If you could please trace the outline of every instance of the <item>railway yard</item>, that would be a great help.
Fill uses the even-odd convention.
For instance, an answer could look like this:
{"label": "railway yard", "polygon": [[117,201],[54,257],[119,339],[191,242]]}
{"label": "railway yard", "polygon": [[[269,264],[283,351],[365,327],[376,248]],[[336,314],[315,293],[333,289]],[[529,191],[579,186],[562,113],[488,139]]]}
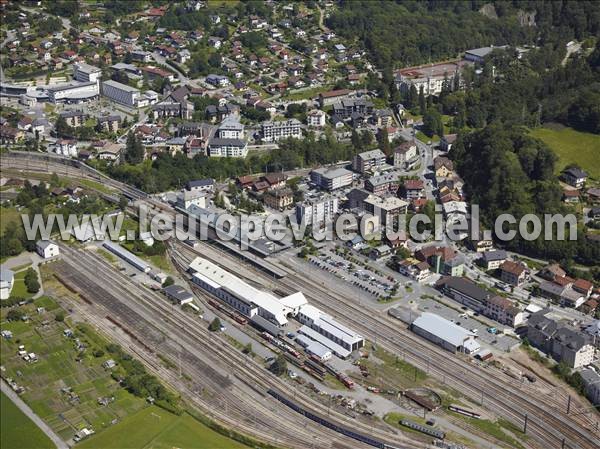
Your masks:
{"label": "railway yard", "polygon": [[[439,439],[439,430],[430,430],[411,418],[401,420],[401,425],[412,430],[404,432],[370,416],[348,416],[341,408],[331,407],[317,396],[311,395],[294,383],[271,374],[264,366],[233,347],[221,333],[210,332],[198,317],[170,304],[161,294],[152,291],[121,272],[103,256],[90,249],[60,243],[62,258],[49,266],[57,279],[80,297],[82,301],[70,301],[70,306],[106,336],[121,343],[143,361],[146,366],[210,418],[278,447],[374,447],[405,448],[429,447],[432,437]],[[534,385],[514,379],[497,369],[461,356],[453,356],[413,334],[405,325],[341,289],[334,289],[283,259],[260,259],[256,261],[242,258],[229,247],[202,242],[195,248],[173,239],[168,245],[168,253],[182,280],[188,278],[186,271],[190,263],[199,256],[216,264],[257,288],[283,296],[302,292],[310,303],[361,334],[374,348],[413,366],[429,378],[428,384],[461,402],[468,401],[479,410],[488,410],[491,417],[503,418],[516,430],[511,433],[522,447],[586,449],[596,448],[600,439],[596,416],[580,410],[581,406],[575,398],[567,413],[567,397],[564,393],[540,394],[541,389],[552,391],[551,385],[541,379]],[[111,179],[80,163],[53,156],[13,152],[2,156],[2,168],[13,173],[55,173],[69,178],[95,181],[155,210],[172,213],[171,208],[136,189]],[[203,309],[216,314],[230,326],[245,327],[215,305],[214,297],[189,283]],[[430,406],[429,415],[469,433],[477,430],[464,421],[460,406],[448,414],[444,409],[448,403],[437,412]],[[159,355],[168,355],[179,369],[168,369],[160,363]],[[258,331],[243,329],[259,344],[263,344]],[[506,447],[502,440],[494,439],[489,447]],[[116,195],[106,194],[109,199],[115,200]]]}

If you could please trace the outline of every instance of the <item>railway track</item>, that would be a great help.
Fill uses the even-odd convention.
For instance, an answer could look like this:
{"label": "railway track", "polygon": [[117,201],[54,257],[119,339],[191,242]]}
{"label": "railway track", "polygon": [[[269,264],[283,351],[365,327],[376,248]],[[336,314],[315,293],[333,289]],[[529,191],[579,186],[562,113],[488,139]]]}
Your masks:
{"label": "railway track", "polygon": [[[526,392],[522,390],[514,394],[515,386],[508,384],[503,376],[482,370],[460,361],[404,329],[398,329],[398,323],[384,316],[366,313],[350,300],[332,292],[327,288],[315,284],[314,280],[305,275],[290,274],[277,282],[278,289],[287,295],[301,289],[312,303],[334,316],[341,317],[344,322],[393,353],[404,354],[408,361],[458,389],[477,401],[485,390],[487,406],[491,406],[519,427],[523,427],[526,413],[528,421],[528,434],[533,435],[548,448],[561,448],[565,439],[564,448],[580,449],[597,447],[597,434],[583,429],[556,408],[548,410],[536,402],[539,398],[527,397]],[[231,271],[235,271],[235,265],[227,263],[226,257],[232,259],[230,254],[211,246],[213,250],[219,253],[219,258],[211,257],[208,252],[201,252],[203,256]],[[262,280],[263,285],[271,285],[272,280],[259,271],[251,282],[256,285]],[[179,244],[182,251],[198,255]]]}
{"label": "railway track", "polygon": [[[279,282],[288,291],[300,289],[311,292],[307,294],[313,302],[329,313],[340,316],[366,336],[377,336],[378,343],[395,353],[405,353],[410,362],[421,368],[429,367],[431,372],[438,377],[442,377],[476,400],[484,389],[488,392],[487,403],[502,411],[504,415],[517,425],[522,425],[526,414],[528,418],[528,430],[549,448],[560,447],[575,449],[598,448],[598,434],[584,428],[558,409],[547,410],[547,403],[540,405],[540,398],[534,397],[523,391],[514,392],[515,388],[499,376],[486,372],[450,357],[428,343],[415,337],[404,329],[398,329],[397,323],[386,317],[366,313],[354,304],[327,289],[314,284],[314,280],[293,273]],[[17,156],[12,151],[7,158],[2,156],[2,167],[6,168],[5,159],[10,161],[8,168],[46,172],[51,172],[50,166],[60,174],[60,168],[67,163],[63,157],[46,157],[51,155],[26,153]],[[71,176],[101,181],[133,198],[147,201],[156,208],[156,202],[147,199],[146,194],[102,175],[88,170],[74,167]],[[222,266],[225,260],[233,258],[228,252],[220,251],[224,257],[213,261]],[[272,281],[267,277],[266,282]]]}
{"label": "railway track", "polygon": [[[227,362],[230,373],[238,379],[245,380],[250,377],[255,381],[258,388],[265,392],[268,388],[275,388],[285,391],[290,389],[289,385],[277,377],[272,375],[222,340],[217,348],[209,342],[215,339],[215,334],[211,333],[202,326],[198,326],[197,320],[168,305],[163,297],[148,294],[139,296],[148,316],[134,319],[134,321],[148,320],[152,317],[163,316],[175,329],[169,330],[183,341],[187,338],[190,344],[203,347],[207,352],[215,352],[221,363]],[[379,429],[353,420],[351,425],[356,429],[378,438],[396,447],[401,444],[410,443],[410,448],[426,447],[420,443],[402,435]],[[99,256],[95,256],[79,251],[76,255],[78,263],[89,262],[90,266],[104,265],[106,269],[115,271],[113,267]],[[303,398],[301,394],[296,400],[302,405],[325,415],[327,414],[327,407],[318,402]],[[131,279],[121,275],[123,282],[136,288]],[[74,263],[70,267],[73,271],[78,269]],[[97,278],[102,270],[95,270]],[[250,413],[258,412],[253,408]],[[92,271],[87,274],[92,277]],[[109,296],[106,291],[103,296]],[[281,420],[283,415],[278,415]]]}

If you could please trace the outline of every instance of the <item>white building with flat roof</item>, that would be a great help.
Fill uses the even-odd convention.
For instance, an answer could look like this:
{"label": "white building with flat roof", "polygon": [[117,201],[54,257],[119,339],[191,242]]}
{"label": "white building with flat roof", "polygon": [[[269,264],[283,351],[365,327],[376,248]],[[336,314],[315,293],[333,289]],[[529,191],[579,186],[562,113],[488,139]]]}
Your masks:
{"label": "white building with flat roof", "polygon": [[412,323],[411,328],[417,334],[453,353],[460,352],[471,354],[477,352],[480,348],[480,344],[475,339],[476,335],[452,322],[432,313],[425,312]]}
{"label": "white building with flat roof", "polygon": [[102,74],[102,69],[98,68],[85,63],[78,63],[74,65],[74,79],[81,82],[97,82],[100,78]]}
{"label": "white building with flat roof", "polygon": [[269,142],[276,141],[290,137],[297,138],[301,138],[301,122],[293,118],[283,121],[278,121],[266,122],[262,124],[262,141]]}
{"label": "white building with flat roof", "polygon": [[193,282],[250,318],[257,314],[278,326],[284,326],[288,321],[288,317],[297,315],[301,307],[307,303],[306,299],[303,294],[299,292],[280,299],[270,293],[258,290],[217,265],[205,259],[198,257],[189,265]]}
{"label": "white building with flat roof", "polygon": [[331,168],[323,167],[311,171],[310,174],[311,181],[319,187],[330,191],[338,189],[351,185],[353,181],[353,176],[352,172],[343,168]]}
{"label": "white building with flat roof", "polygon": [[346,358],[351,352],[360,348],[364,345],[364,338],[352,330],[338,322],[334,318],[315,307],[309,304],[302,305],[296,317],[298,321],[304,325],[299,332],[307,336],[331,349],[337,355],[342,358]]}
{"label": "white building with flat roof", "polygon": [[140,90],[132,87],[112,80],[102,82],[102,95],[116,102],[132,108],[138,107],[138,103],[140,100],[142,95]]}
{"label": "white building with flat roof", "polygon": [[305,220],[306,225],[314,226],[331,221],[338,211],[338,197],[327,197],[318,199],[309,200],[296,204],[295,215],[298,224]]}

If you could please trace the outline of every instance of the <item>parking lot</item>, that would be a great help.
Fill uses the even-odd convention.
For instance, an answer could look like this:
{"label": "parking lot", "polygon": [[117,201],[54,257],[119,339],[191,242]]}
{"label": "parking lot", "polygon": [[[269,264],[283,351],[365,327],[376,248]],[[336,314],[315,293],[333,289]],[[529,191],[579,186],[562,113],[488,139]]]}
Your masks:
{"label": "parking lot", "polygon": [[400,286],[394,279],[381,276],[369,269],[357,265],[346,260],[342,257],[328,250],[317,256],[309,256],[309,262],[314,265],[335,275],[341,279],[353,285],[378,298],[383,298],[397,293]]}

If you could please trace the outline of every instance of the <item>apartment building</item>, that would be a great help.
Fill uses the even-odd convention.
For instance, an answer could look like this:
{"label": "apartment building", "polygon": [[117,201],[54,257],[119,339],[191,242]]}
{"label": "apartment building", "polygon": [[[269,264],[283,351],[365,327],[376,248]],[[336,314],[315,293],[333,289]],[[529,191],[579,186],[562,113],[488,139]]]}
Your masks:
{"label": "apartment building", "polygon": [[272,142],[291,137],[296,138],[301,138],[301,122],[294,118],[283,121],[262,122],[261,129],[262,140],[266,142]]}
{"label": "apartment building", "polygon": [[354,156],[353,163],[353,170],[360,173],[364,173],[368,171],[373,170],[386,164],[386,156],[381,150],[377,149],[360,153]]}
{"label": "apartment building", "polygon": [[353,180],[353,173],[343,168],[331,168],[321,167],[310,172],[311,182],[323,189],[330,191],[336,190],[348,186],[352,184]]}
{"label": "apartment building", "polygon": [[546,316],[547,311],[543,310],[530,316],[527,327],[527,337],[530,344],[551,356],[558,362],[564,362],[571,368],[576,369],[590,364],[594,361],[595,350],[590,338],[585,334],[581,333],[576,330],[565,326],[551,319]]}
{"label": "apartment building", "polygon": [[366,180],[364,184],[364,189],[376,195],[380,196],[388,194],[396,195],[398,191],[400,184],[400,176],[396,173],[392,172],[376,176],[373,176]]}
{"label": "apartment building", "polygon": [[520,286],[527,278],[527,269],[523,264],[507,260],[505,260],[500,266],[500,273],[502,281],[510,285],[515,286]]}
{"label": "apartment building", "polygon": [[326,112],[319,110],[313,110],[307,113],[307,123],[309,127],[324,127],[326,123]]}
{"label": "apartment building", "polygon": [[314,199],[305,201],[296,205],[295,213],[298,224],[304,220],[306,224],[314,227],[321,224],[331,221],[338,211],[338,198],[327,196],[318,199]]}
{"label": "apartment building", "polygon": [[462,277],[450,276],[444,276],[436,283],[436,287],[449,297],[477,312],[501,323],[513,327],[517,326],[523,323],[524,319],[524,315],[522,311],[515,306],[513,302],[505,298],[500,297],[485,289],[480,287],[472,281]]}

